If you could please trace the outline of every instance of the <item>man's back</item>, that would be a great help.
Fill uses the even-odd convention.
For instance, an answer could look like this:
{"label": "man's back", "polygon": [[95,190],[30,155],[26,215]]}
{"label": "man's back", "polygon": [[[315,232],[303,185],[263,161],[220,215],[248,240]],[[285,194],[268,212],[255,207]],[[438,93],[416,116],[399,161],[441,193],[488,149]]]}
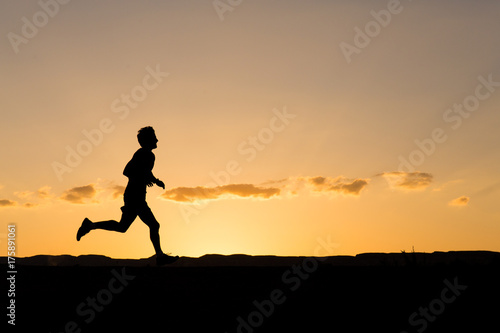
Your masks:
{"label": "man's back", "polygon": [[124,195],[126,198],[135,197],[145,198],[146,186],[151,180],[153,178],[152,171],[155,159],[155,155],[149,150],[140,147],[134,154],[132,158],[125,167],[123,174],[129,178],[129,180]]}

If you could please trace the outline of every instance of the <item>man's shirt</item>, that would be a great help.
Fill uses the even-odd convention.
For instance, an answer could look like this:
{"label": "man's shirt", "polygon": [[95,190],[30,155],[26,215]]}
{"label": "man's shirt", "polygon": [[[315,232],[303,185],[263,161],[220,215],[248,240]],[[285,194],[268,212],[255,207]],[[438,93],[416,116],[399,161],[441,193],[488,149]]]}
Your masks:
{"label": "man's shirt", "polygon": [[155,160],[155,156],[152,151],[140,147],[134,154],[131,160],[127,164],[123,172],[129,179],[124,195],[124,200],[132,199],[144,201],[146,193],[146,185],[155,179],[152,172]]}

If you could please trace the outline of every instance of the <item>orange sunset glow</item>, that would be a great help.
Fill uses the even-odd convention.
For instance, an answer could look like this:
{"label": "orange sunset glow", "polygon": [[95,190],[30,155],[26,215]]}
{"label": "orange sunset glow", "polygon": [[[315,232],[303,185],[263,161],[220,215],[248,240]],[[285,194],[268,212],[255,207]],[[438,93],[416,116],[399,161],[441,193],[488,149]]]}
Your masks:
{"label": "orange sunset glow", "polygon": [[[145,258],[154,254],[147,227],[138,217],[125,234],[96,229],[77,243],[75,234],[86,216],[92,221],[119,220],[127,178],[121,173],[138,147],[137,130],[152,125],[158,139],[153,173],[167,188],[147,187],[147,201],[161,226],[159,231],[163,250],[174,255],[198,257],[208,253],[293,256],[334,255],[373,252],[481,250],[500,251],[500,149],[500,66],[499,1],[238,1],[95,1],[53,1],[49,7],[34,1],[12,1],[1,4],[2,51],[0,64],[1,106],[0,242],[7,240],[8,225],[16,224],[17,256],[98,254],[118,258]],[[318,244],[329,243],[318,253]]]}

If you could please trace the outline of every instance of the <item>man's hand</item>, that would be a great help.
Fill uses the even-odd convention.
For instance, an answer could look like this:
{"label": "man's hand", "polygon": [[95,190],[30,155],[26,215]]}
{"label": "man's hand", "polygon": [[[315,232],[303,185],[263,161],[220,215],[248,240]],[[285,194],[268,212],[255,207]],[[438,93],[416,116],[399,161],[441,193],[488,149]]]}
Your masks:
{"label": "man's hand", "polygon": [[156,181],[156,185],[162,188],[163,189],[165,189],[165,185],[161,180],[157,179]]}

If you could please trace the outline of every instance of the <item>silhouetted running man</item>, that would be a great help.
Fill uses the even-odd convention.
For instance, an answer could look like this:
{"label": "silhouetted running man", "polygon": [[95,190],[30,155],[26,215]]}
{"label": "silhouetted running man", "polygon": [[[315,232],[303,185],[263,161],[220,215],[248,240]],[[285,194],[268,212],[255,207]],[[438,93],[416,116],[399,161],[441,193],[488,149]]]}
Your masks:
{"label": "silhouetted running man", "polygon": [[156,263],[160,265],[172,263],[178,259],[178,255],[174,257],[164,254],[160,245],[159,228],[160,226],[148,205],[146,201],[146,186],[150,187],[154,184],[164,189],[165,185],[162,181],[154,177],[152,170],[154,165],[155,157],[152,150],[157,148],[157,139],[153,128],[148,126],[140,129],[137,136],[141,148],[136,151],[132,158],[127,164],[123,172],[129,179],[127,186],[124,193],[124,206],[121,207],[122,213],[120,222],[113,220],[97,222],[91,222],[87,217],[83,220],[82,224],[77,233],[77,241],[92,230],[99,229],[121,232],[126,232],[137,216],[150,228],[150,238],[156,252]]}

